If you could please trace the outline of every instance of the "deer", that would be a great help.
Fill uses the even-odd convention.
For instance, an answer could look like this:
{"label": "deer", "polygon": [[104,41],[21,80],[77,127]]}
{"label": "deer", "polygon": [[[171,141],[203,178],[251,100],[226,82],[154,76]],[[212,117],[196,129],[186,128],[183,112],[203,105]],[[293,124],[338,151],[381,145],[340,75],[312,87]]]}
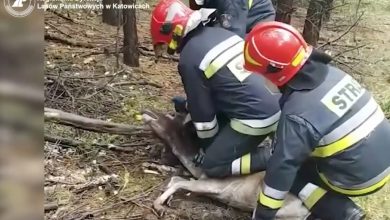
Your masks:
{"label": "deer", "polygon": [[[145,110],[142,115],[144,123],[151,128],[152,132],[166,145],[195,179],[188,180],[178,176],[172,176],[165,190],[153,203],[153,208],[161,214],[165,210],[164,205],[178,190],[184,190],[211,198],[230,206],[246,212],[250,212],[254,210],[257,204],[258,195],[261,189],[262,181],[266,172],[260,172],[248,175],[227,177],[222,179],[208,178],[200,167],[196,166],[193,160],[199,149],[191,140],[189,134],[184,127],[183,123],[185,116],[179,113],[175,113],[174,115],[158,113],[149,110]],[[277,213],[276,219],[291,220],[305,219],[309,212],[298,198],[290,194],[286,198],[283,206]]]}

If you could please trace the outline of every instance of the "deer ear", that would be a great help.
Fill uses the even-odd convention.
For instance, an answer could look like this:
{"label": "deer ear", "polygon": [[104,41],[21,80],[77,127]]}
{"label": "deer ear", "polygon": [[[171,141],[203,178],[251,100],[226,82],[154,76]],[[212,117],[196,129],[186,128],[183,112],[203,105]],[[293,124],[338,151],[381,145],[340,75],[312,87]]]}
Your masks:
{"label": "deer ear", "polygon": [[175,116],[170,114],[165,114],[165,118],[166,117],[171,120],[174,120],[175,118]]}
{"label": "deer ear", "polygon": [[160,121],[159,121],[154,120],[149,122],[149,126],[150,126],[153,132],[154,133],[158,136],[157,137],[165,141],[166,141],[168,137],[168,133],[166,127],[162,125]]}
{"label": "deer ear", "polygon": [[147,110],[142,110],[141,112],[143,121],[147,124],[148,123],[151,121],[158,120],[159,116],[158,114],[150,110],[146,109]]}
{"label": "deer ear", "polygon": [[166,124],[160,114],[154,112],[149,110],[145,110],[143,111],[142,112],[142,118],[145,124],[148,125],[156,136],[161,139],[164,140],[166,139]]}
{"label": "deer ear", "polygon": [[149,124],[151,122],[157,120],[148,114],[143,114],[142,117],[142,119],[145,124]]}

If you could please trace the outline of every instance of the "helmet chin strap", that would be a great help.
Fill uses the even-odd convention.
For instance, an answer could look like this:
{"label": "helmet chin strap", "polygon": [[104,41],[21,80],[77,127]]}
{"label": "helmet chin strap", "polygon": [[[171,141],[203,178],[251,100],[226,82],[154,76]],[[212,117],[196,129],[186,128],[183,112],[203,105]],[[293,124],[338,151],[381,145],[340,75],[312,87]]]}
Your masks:
{"label": "helmet chin strap", "polygon": [[187,22],[183,36],[187,35],[188,33],[194,29],[201,23],[205,24],[204,25],[211,21],[212,21],[215,16],[212,16],[215,11],[216,13],[216,9],[213,9],[203,8],[193,12],[190,16]]}
{"label": "helmet chin strap", "polygon": [[168,48],[167,53],[171,55],[175,53],[177,49],[180,44],[181,39],[186,36],[189,32],[193,30],[201,23],[204,25],[213,20],[214,16],[211,15],[217,10],[215,9],[199,9],[201,10],[194,11],[190,16],[184,28],[182,25],[176,25],[173,31],[172,38],[169,44],[168,43]]}
{"label": "helmet chin strap", "polygon": [[176,25],[173,32],[171,41],[170,42],[168,45],[167,53],[170,55],[173,55],[176,51],[178,47],[183,36],[183,26],[181,25]]}

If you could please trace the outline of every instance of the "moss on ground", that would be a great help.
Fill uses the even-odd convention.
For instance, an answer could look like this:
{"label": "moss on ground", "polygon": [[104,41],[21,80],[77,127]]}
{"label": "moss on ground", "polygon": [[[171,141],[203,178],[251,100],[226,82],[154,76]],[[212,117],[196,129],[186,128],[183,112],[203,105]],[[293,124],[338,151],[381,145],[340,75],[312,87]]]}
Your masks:
{"label": "moss on ground", "polygon": [[[355,198],[354,200],[367,212],[367,219],[378,220],[390,220],[390,184],[387,184],[385,187],[376,193],[368,196]],[[386,100],[382,106],[382,108],[388,119],[390,119],[390,100]]]}
{"label": "moss on ground", "polygon": [[141,91],[139,92],[135,92],[133,96],[128,98],[121,103],[122,108],[119,112],[112,115],[112,121],[119,122],[129,124],[135,124],[142,125],[142,118],[139,117],[142,111],[146,109],[153,109],[158,111],[165,112],[172,110],[172,105],[164,100],[159,96],[145,94],[146,91]]}
{"label": "moss on ground", "polygon": [[372,195],[361,197],[354,199],[367,213],[367,219],[376,220],[390,220],[390,185],[388,184],[382,189],[376,193]]}

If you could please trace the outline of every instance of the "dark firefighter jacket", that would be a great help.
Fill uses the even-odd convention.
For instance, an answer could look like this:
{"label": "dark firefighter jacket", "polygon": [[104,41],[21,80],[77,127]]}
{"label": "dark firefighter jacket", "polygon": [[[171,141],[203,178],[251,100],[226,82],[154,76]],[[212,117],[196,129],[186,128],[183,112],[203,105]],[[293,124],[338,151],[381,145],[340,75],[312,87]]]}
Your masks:
{"label": "dark firefighter jacket", "polygon": [[222,27],[234,32],[239,36],[244,37],[246,33],[249,33],[254,26],[258,23],[264,21],[273,21],[275,18],[275,10],[272,4],[272,0],[196,0],[197,4],[202,6],[204,8],[216,8],[219,14]]}
{"label": "dark firefighter jacket", "polygon": [[[289,83],[281,99],[282,113],[273,143],[274,151],[268,165],[263,187],[259,197],[260,205],[273,209],[280,208],[285,197],[292,185],[296,174],[301,164],[309,157],[314,157],[321,180],[334,191],[350,196],[363,195],[375,191],[384,185],[390,179],[390,124],[379,106],[368,91],[349,75],[338,69],[329,65],[309,60],[295,78]],[[323,81],[310,88],[310,76],[323,77]]]}
{"label": "dark firefighter jacket", "polygon": [[280,116],[280,109],[278,101],[280,97],[280,92],[270,89],[266,86],[264,78],[246,71],[243,68],[243,51],[244,43],[243,39],[228,30],[218,27],[211,27],[200,25],[192,31],[183,39],[180,50],[180,58],[178,68],[188,100],[188,108],[191,118],[194,123],[199,138],[206,139],[214,137],[217,133],[219,129],[216,115],[221,113],[230,119],[230,126],[235,130],[241,133],[249,135],[265,135],[275,130]]}

